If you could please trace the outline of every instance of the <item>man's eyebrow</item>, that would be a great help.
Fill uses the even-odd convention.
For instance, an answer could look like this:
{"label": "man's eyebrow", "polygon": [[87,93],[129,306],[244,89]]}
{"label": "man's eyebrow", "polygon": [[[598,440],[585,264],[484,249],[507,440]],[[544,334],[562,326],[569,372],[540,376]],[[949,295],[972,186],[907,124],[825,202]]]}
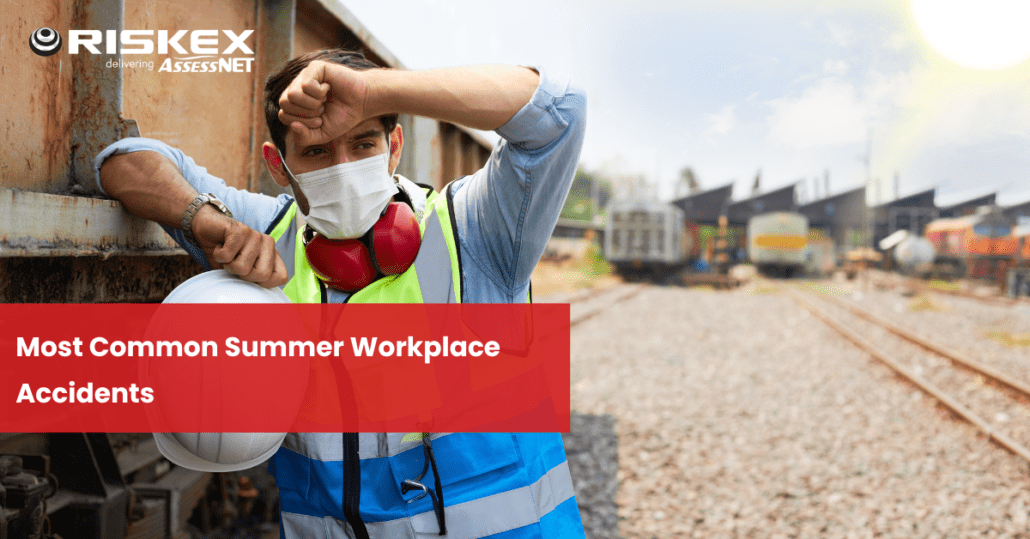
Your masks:
{"label": "man's eyebrow", "polygon": [[350,140],[351,142],[367,138],[378,138],[383,136],[383,130],[375,128],[370,129],[365,131],[357,134],[351,137]]}

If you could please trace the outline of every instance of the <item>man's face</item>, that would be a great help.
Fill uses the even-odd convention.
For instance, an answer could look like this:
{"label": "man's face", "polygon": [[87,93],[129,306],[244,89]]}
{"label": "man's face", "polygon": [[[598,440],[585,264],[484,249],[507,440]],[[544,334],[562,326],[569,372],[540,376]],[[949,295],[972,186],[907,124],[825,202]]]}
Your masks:
{"label": "man's face", "polygon": [[[390,152],[390,143],[379,118],[370,118],[360,123],[352,129],[338,138],[322,144],[301,146],[296,143],[296,137],[292,131],[287,134],[286,141],[287,151],[285,157],[288,166],[294,174],[310,172],[340,164],[357,161]],[[391,155],[390,171],[394,169],[396,165]]]}
{"label": "man's face", "polygon": [[[285,138],[286,150],[283,156],[289,169],[295,174],[310,172],[340,164],[357,161],[389,152],[389,171],[393,174],[399,162],[403,145],[403,133],[399,124],[387,138],[379,117],[364,120],[348,132],[329,142],[317,145],[299,146],[296,142],[296,136],[290,130]],[[268,168],[277,184],[284,187],[290,186],[303,213],[307,214],[309,209],[306,197],[298,185],[288,178],[279,160],[279,154],[272,143],[266,142],[263,148],[264,157]]]}

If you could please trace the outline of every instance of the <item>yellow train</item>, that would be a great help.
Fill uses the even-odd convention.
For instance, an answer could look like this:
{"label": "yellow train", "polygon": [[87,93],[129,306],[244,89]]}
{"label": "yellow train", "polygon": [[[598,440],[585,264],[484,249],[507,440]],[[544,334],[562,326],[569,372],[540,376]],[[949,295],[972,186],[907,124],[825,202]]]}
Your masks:
{"label": "yellow train", "polygon": [[767,275],[787,278],[800,275],[809,257],[808,220],[804,215],[792,212],[772,212],[755,216],[749,219],[747,229],[748,256],[751,263],[761,272]]}

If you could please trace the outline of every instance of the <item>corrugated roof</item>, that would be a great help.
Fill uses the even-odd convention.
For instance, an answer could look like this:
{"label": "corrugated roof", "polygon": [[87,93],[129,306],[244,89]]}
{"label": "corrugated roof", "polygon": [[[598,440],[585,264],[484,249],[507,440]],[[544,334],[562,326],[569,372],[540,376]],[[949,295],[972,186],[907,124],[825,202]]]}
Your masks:
{"label": "corrugated roof", "polygon": [[704,223],[708,222],[715,223],[727,206],[732,193],[733,183],[724,186],[697,193],[673,200],[671,203],[684,211],[686,218],[699,223]]}
{"label": "corrugated roof", "polygon": [[796,211],[795,192],[795,184],[788,186],[730,204],[727,210],[727,216],[730,223],[741,225],[746,223],[751,216],[774,211]]}

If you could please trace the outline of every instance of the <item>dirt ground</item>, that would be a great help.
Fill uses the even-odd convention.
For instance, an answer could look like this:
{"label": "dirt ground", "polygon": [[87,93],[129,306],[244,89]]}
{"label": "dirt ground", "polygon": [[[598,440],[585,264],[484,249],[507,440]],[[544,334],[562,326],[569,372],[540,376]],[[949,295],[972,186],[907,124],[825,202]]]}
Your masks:
{"label": "dirt ground", "polygon": [[542,260],[534,270],[531,280],[534,297],[542,298],[586,288],[602,288],[615,285],[623,282],[619,277],[612,275],[597,275],[588,264],[581,260],[570,259],[560,262],[546,261]]}

